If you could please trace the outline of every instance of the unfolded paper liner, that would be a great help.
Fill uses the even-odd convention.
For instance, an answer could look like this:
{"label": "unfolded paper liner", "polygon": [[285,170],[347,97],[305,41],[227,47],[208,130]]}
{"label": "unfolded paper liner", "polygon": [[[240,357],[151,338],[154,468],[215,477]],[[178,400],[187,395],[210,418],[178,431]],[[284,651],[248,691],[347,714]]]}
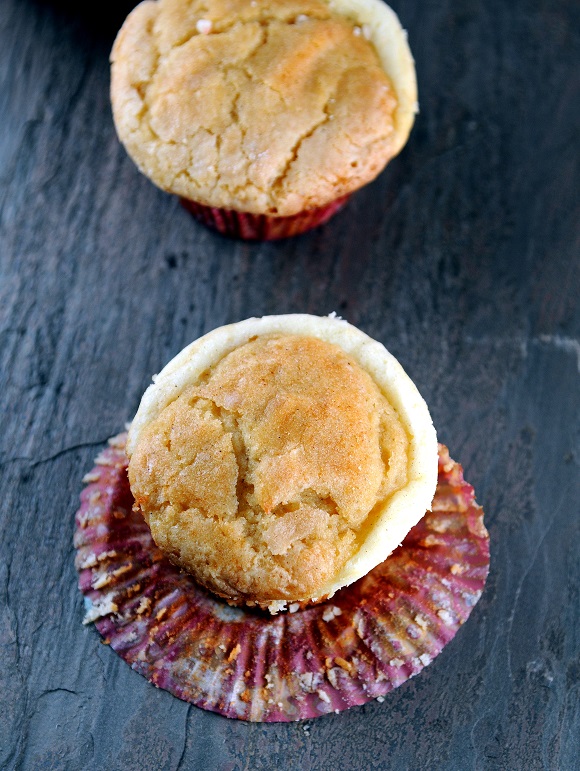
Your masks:
{"label": "unfolded paper liner", "polygon": [[85,623],[94,622],[105,641],[134,669],[156,685],[197,706],[231,718],[269,722],[308,719],[380,698],[426,667],[458,631],[480,597],[489,569],[489,537],[483,523],[483,510],[475,503],[473,488],[463,480],[462,467],[450,459],[446,446],[439,445],[439,480],[432,510],[411,530],[400,547],[372,572],[322,604],[273,617],[255,611],[231,607],[198,587],[192,578],[171,564],[157,548],[141,515],[132,511],[133,501],[127,478],[124,434],[112,438],[87,477],[76,519],[75,545],[79,584],[87,605]]}
{"label": "unfolded paper liner", "polygon": [[227,236],[247,240],[254,240],[263,241],[280,239],[297,235],[325,223],[345,205],[350,195],[345,195],[322,207],[303,211],[295,215],[283,217],[247,213],[206,206],[186,198],[181,198],[182,205],[197,219],[203,224]]}

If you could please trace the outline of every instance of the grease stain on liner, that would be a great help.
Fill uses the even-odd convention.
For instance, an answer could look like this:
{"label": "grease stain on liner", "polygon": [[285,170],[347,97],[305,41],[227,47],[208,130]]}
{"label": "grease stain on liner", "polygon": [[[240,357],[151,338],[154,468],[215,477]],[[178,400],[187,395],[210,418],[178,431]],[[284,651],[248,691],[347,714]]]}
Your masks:
{"label": "grease stain on liner", "polygon": [[469,616],[482,593],[489,569],[489,537],[483,522],[483,510],[476,504],[472,487],[464,481],[462,467],[450,459],[447,448],[439,444],[439,476],[433,506],[389,558],[363,578],[320,605],[272,617],[258,611],[231,607],[197,586],[191,577],[171,564],[157,548],[140,513],[132,511],[133,499],[127,478],[126,433],[109,440],[109,446],[97,457],[95,468],[85,476],[74,541],[77,550],[76,565],[87,609],[85,623],[94,623],[104,639],[131,667],[157,686],[201,708],[229,717],[251,721],[280,722],[308,719],[378,699],[417,674],[437,656]]}

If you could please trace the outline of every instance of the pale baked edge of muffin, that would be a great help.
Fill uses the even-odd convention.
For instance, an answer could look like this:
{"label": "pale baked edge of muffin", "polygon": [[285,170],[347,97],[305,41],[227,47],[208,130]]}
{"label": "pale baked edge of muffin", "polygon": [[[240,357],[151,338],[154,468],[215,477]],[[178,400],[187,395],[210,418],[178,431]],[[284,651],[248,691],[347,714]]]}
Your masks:
{"label": "pale baked edge of muffin", "polygon": [[368,31],[368,36],[376,50],[384,70],[390,79],[396,94],[398,103],[395,113],[395,136],[392,157],[396,156],[405,145],[414,122],[414,117],[418,112],[418,95],[416,74],[413,57],[409,46],[407,33],[394,10],[382,0],[324,0],[331,10],[351,20],[362,28]]}
{"label": "pale baked edge of muffin", "polygon": [[[437,482],[437,439],[428,408],[416,387],[397,360],[378,342],[337,316],[319,317],[306,314],[289,314],[249,319],[215,329],[187,346],[158,374],[144,394],[130,429],[127,444],[127,453],[130,458],[138,442],[141,431],[205,371],[230,352],[255,336],[272,333],[309,335],[336,344],[368,372],[397,412],[410,439],[409,450],[408,481],[405,487],[391,496],[370,527],[359,550],[349,559],[337,576],[320,589],[319,597],[295,598],[295,600],[313,600],[334,594],[339,589],[356,581],[386,559],[430,508]],[[287,605],[285,600],[272,602],[273,606]]]}

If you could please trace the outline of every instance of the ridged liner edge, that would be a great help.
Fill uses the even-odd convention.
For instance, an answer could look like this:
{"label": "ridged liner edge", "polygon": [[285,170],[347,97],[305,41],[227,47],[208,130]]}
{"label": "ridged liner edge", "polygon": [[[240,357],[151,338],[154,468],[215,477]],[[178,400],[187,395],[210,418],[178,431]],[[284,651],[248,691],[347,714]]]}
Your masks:
{"label": "ridged liner edge", "polygon": [[132,667],[155,685],[199,707],[231,718],[269,722],[307,719],[359,705],[385,695],[430,664],[468,618],[483,589],[489,568],[489,537],[483,522],[483,510],[476,504],[472,487],[464,481],[462,467],[450,459],[446,446],[439,445],[439,478],[432,509],[409,533],[400,547],[382,564],[323,604],[273,617],[248,609],[232,608],[196,585],[193,579],[170,563],[156,546],[141,515],[132,511],[133,500],[126,473],[125,433],[113,438],[96,460],[96,466],[85,478],[74,538],[79,584],[87,606],[86,624],[93,621],[106,642]]}

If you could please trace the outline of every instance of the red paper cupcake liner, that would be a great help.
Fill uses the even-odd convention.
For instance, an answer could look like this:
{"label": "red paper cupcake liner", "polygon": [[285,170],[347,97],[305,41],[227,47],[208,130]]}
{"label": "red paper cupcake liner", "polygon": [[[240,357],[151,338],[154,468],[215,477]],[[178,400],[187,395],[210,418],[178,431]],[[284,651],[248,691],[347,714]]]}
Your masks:
{"label": "red paper cupcake liner", "polygon": [[489,537],[483,523],[483,510],[475,503],[473,488],[463,480],[462,467],[450,459],[446,446],[439,446],[439,479],[432,508],[384,563],[322,604],[273,617],[247,609],[233,608],[199,588],[191,577],[172,565],[155,545],[142,515],[132,511],[133,498],[128,484],[124,434],[110,440],[110,445],[97,459],[95,468],[87,475],[76,520],[75,544],[79,584],[87,606],[86,623],[94,621],[105,642],[150,682],[193,704],[229,717],[253,721],[294,721],[339,711],[380,698],[416,674],[436,657],[468,618],[483,589],[489,568]]}
{"label": "red paper cupcake liner", "polygon": [[295,215],[286,217],[259,215],[206,206],[185,198],[181,198],[182,205],[198,220],[208,227],[218,231],[223,235],[244,240],[254,240],[263,241],[280,239],[297,235],[325,223],[345,205],[350,195],[345,195],[322,207],[301,212]]}

